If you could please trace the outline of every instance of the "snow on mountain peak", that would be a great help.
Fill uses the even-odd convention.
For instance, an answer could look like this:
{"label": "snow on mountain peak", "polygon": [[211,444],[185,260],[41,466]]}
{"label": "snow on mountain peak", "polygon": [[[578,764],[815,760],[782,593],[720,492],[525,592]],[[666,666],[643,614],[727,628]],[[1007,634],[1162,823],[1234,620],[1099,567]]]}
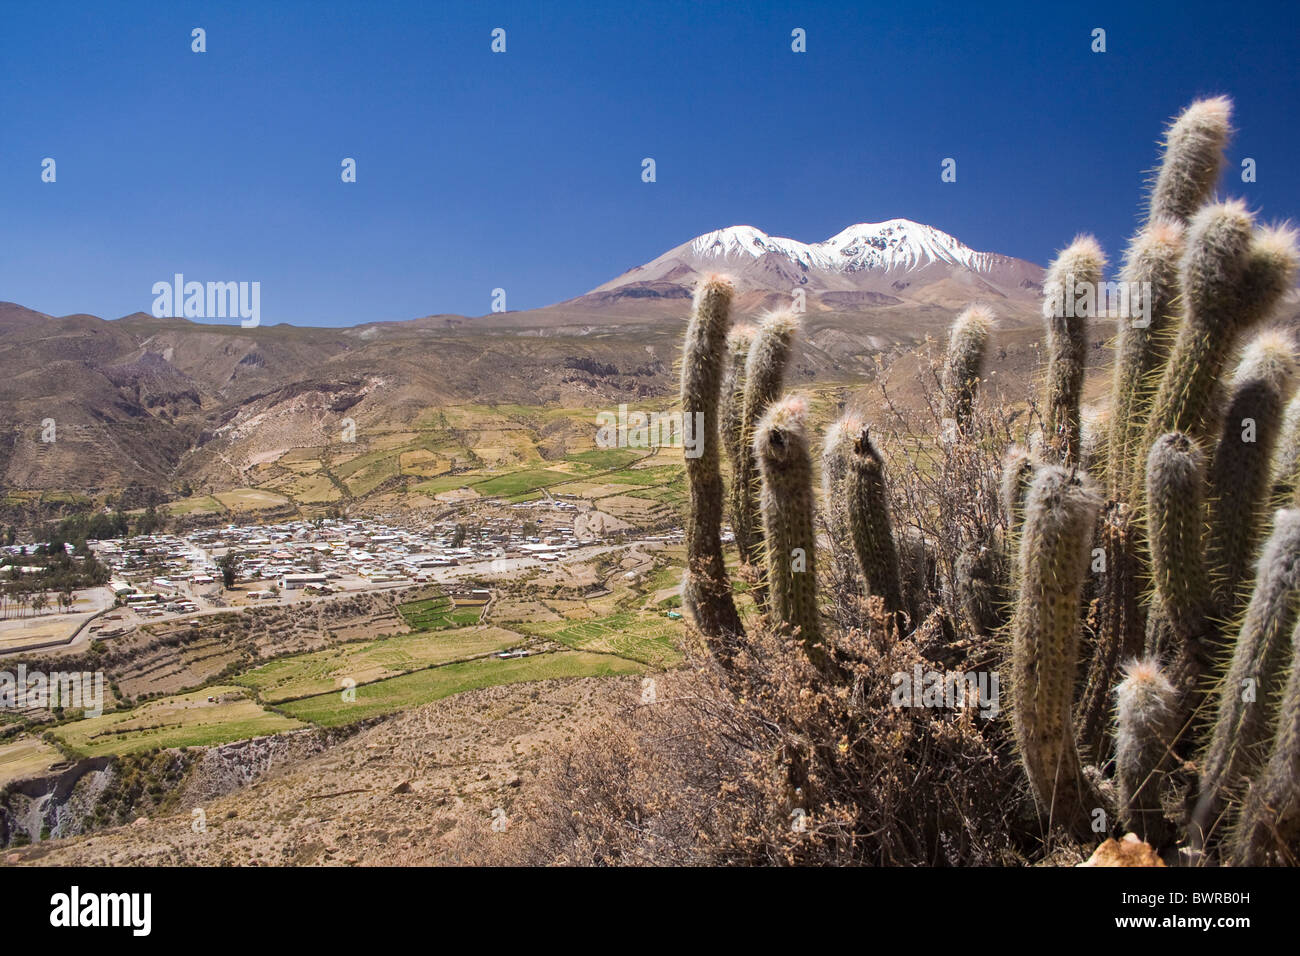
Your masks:
{"label": "snow on mountain peak", "polygon": [[741,225],[724,228],[699,236],[689,244],[692,254],[707,259],[737,258],[747,255],[756,259],[767,254],[783,255],[792,262],[808,267],[841,272],[854,272],[869,269],[916,269],[936,262],[963,266],[976,272],[989,270],[999,257],[993,254],[977,252],[941,230],[905,219],[897,218],[878,223],[861,223],[850,226],[823,242],[808,244],[787,238],[770,236],[753,226]]}

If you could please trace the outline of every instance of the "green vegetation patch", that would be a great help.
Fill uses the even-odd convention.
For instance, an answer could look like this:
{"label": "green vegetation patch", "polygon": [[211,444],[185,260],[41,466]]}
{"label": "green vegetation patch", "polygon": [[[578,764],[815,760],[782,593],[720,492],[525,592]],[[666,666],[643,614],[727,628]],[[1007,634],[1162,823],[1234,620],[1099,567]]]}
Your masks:
{"label": "green vegetation patch", "polygon": [[677,639],[685,633],[681,622],[655,615],[632,611],[620,611],[606,616],[585,621],[526,623],[519,626],[522,631],[557,641],[579,650],[595,651],[616,655],[660,668],[670,667],[680,661],[681,656],[677,648]]}
{"label": "green vegetation patch", "polygon": [[355,701],[348,702],[337,692],[310,697],[282,705],[280,709],[296,718],[323,726],[336,726],[413,707],[467,691],[513,683],[564,678],[623,675],[642,671],[642,666],[634,662],[607,655],[565,651],[504,660],[493,657],[432,668],[357,687]]}
{"label": "green vegetation patch", "polygon": [[521,643],[519,635],[500,628],[486,627],[436,632],[429,631],[397,636],[363,644],[345,645],[307,654],[281,658],[255,668],[235,678],[236,683],[255,689],[262,701],[276,703],[339,690],[347,677],[362,684],[438,665],[508,649]]}
{"label": "green vegetation patch", "polygon": [[213,745],[296,729],[304,726],[297,720],[267,711],[249,696],[246,689],[233,686],[219,686],[147,702],[125,712],[116,712],[69,723],[54,730],[56,736],[81,756],[101,756],[132,753],[155,748]]}
{"label": "green vegetation patch", "polygon": [[460,627],[467,627],[478,623],[482,614],[482,606],[456,608],[450,598],[445,595],[439,594],[425,599],[399,604],[398,610],[408,626],[417,631],[439,630]]}

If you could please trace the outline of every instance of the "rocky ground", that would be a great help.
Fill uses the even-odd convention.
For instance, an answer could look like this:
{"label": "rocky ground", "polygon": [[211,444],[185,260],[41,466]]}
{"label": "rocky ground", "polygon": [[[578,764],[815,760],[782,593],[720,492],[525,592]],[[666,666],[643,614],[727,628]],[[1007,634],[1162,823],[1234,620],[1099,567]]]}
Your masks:
{"label": "rocky ground", "polygon": [[[410,865],[483,862],[497,855],[484,841],[508,840],[510,826],[530,800],[546,751],[569,740],[619,705],[637,699],[639,678],[575,680],[505,686],[467,693],[394,716],[320,751],[265,741],[244,742],[241,754],[209,752],[186,780],[178,809],[158,818],[141,817],[128,825],[5,852],[5,864],[120,866],[163,865]],[[232,765],[246,775],[252,766],[261,774],[246,786],[230,777]]]}

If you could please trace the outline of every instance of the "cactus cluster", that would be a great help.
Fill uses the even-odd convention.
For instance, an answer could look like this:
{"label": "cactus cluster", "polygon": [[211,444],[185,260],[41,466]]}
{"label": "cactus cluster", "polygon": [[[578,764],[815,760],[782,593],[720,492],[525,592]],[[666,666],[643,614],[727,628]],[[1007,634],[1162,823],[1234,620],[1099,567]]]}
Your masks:
{"label": "cactus cluster", "polygon": [[[1011,702],[1005,713],[1042,831],[1098,843],[1118,828],[1136,833],[1172,862],[1295,863],[1300,826],[1300,396],[1295,396],[1296,344],[1289,334],[1263,326],[1293,283],[1298,257],[1294,232],[1261,226],[1241,201],[1211,201],[1230,131],[1231,102],[1221,97],[1194,103],[1169,126],[1147,213],[1125,255],[1119,279],[1141,289],[1142,305],[1119,317],[1110,401],[1087,435],[1081,407],[1089,336],[1101,336],[1105,257],[1095,239],[1081,235],[1055,258],[1043,287],[1047,362],[1041,418],[1026,417],[1003,456],[1000,512],[958,542],[938,587],[952,598],[937,629],[916,618],[925,577],[910,573],[912,551],[932,558],[937,543],[916,538],[920,523],[899,519],[880,433],[853,411],[831,425],[815,455],[806,402],[780,393],[799,325],[789,312],[766,317],[757,329],[730,330],[731,287],[716,277],[701,285],[687,334],[682,380],[683,411],[704,411],[731,463],[731,519],[741,563],[761,566],[756,607],[823,665],[837,644],[819,602],[813,463],[820,460],[822,508],[832,544],[856,557],[862,594],[878,600],[898,637],[925,632],[978,641],[1007,656]],[[721,458],[710,434],[699,458],[687,461],[691,505],[685,602],[699,631],[724,656],[746,639],[723,563]],[[994,320],[988,308],[973,305],[955,320],[941,367],[944,443],[980,442],[972,425]],[[821,667],[825,680],[841,679],[842,671]]]}

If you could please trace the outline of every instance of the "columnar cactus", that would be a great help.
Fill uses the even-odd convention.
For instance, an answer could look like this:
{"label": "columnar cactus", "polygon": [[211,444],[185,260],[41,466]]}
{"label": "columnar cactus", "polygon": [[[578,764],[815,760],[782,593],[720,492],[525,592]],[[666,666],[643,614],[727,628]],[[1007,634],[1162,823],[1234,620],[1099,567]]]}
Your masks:
{"label": "columnar cactus", "polygon": [[1196,101],[1174,120],[1166,132],[1165,150],[1150,201],[1151,219],[1166,218],[1187,222],[1209,197],[1218,178],[1223,161],[1223,151],[1229,137],[1232,108],[1231,100],[1226,95]]}
{"label": "columnar cactus", "polygon": [[1295,370],[1295,345],[1287,334],[1267,330],[1256,337],[1246,348],[1229,387],[1228,409],[1208,477],[1210,513],[1207,564],[1211,579],[1214,614],[1225,620],[1235,617],[1242,599],[1238,592],[1242,582],[1249,579],[1267,509],[1271,480],[1271,464]]}
{"label": "columnar cactus", "polygon": [[969,430],[975,398],[983,368],[988,341],[993,322],[993,310],[981,305],[972,305],[962,312],[952,325],[943,369],[942,386],[944,397],[944,418],[953,422],[959,434],[966,434]]}
{"label": "columnar cactus", "polygon": [[683,584],[683,603],[699,629],[722,659],[728,659],[742,628],[727,577],[720,536],[724,489],[719,467],[718,405],[722,374],[722,359],[729,324],[733,287],[725,277],[711,276],[698,287],[683,349],[681,399],[685,426],[696,430],[693,436],[700,444],[701,454],[685,459],[690,501],[686,526],[687,567]]}
{"label": "columnar cactus", "polygon": [[824,435],[821,462],[821,474],[823,505],[833,543],[845,544],[851,541],[845,485],[848,475],[854,442],[863,429],[863,421],[855,414],[849,412],[831,424]]}
{"label": "columnar cactus", "polygon": [[1088,832],[1089,814],[1100,803],[1082,774],[1071,715],[1077,660],[1082,588],[1088,567],[1091,531],[1101,501],[1082,478],[1057,465],[1039,468],[1027,494],[1019,554],[1020,592],[1011,626],[1012,650],[1012,717],[1018,748],[1042,818],[1082,836]]}
{"label": "columnar cactus", "polygon": [[1300,505],[1297,495],[1300,490],[1300,392],[1296,393],[1286,407],[1271,469],[1271,503],[1274,508]]}
{"label": "columnar cactus", "polygon": [[726,452],[733,479],[729,491],[731,520],[734,529],[739,520],[737,516],[743,504],[739,492],[741,485],[735,479],[749,453],[744,441],[743,410],[746,362],[756,331],[751,325],[737,325],[727,335],[727,360],[724,370],[721,391],[720,425],[723,447]]}
{"label": "columnar cactus", "polygon": [[1227,798],[1240,788],[1243,780],[1258,768],[1260,748],[1267,744],[1273,711],[1286,679],[1284,668],[1290,654],[1288,644],[1300,607],[1300,509],[1286,509],[1276,513],[1273,531],[1259,561],[1254,592],[1237,636],[1227,673],[1220,686],[1215,719],[1201,779],[1201,789],[1193,817],[1193,840],[1195,845],[1211,834]]}
{"label": "columnar cactus", "polygon": [[761,518],[758,505],[758,472],[753,450],[753,441],[757,424],[769,405],[779,396],[799,321],[797,314],[789,309],[767,315],[761,322],[748,353],[744,374],[744,387],[742,407],[742,440],[746,453],[742,456],[740,469],[734,479],[738,489],[740,506],[733,522],[737,547],[743,563],[756,564],[760,553],[761,533]]}
{"label": "columnar cactus", "polygon": [[[1085,460],[1080,409],[1088,316],[1098,307],[1104,259],[1094,240],[1081,236],[1054,261],[1047,282],[1048,377],[1042,459],[1014,447],[1005,457],[1001,489],[1007,535],[983,507],[973,521],[944,522],[950,500],[937,507],[939,535],[895,538],[881,456],[857,417],[847,416],[830,428],[822,449],[822,481],[832,546],[851,544],[867,586],[919,645],[953,655],[990,650],[1001,561],[1013,568],[1016,599],[1010,628],[1009,715],[1034,800],[1047,823],[1090,841],[1098,808],[1118,809],[1120,821],[1162,849],[1171,848],[1189,785],[1200,788],[1185,836],[1206,861],[1244,863],[1293,861],[1300,835],[1300,650],[1300,507],[1260,515],[1266,500],[1300,505],[1300,397],[1282,410],[1295,357],[1289,342],[1270,332],[1251,345],[1228,389],[1221,378],[1244,333],[1260,322],[1290,286],[1297,262],[1296,235],[1285,228],[1260,229],[1239,201],[1205,205],[1221,165],[1231,105],[1220,98],[1195,104],[1173,123],[1146,222],[1129,247],[1121,279],[1150,286],[1150,323],[1121,318],[1109,424]],[[722,509],[717,442],[733,456],[734,521],[743,561],[753,562],[765,544],[769,611],[800,638],[827,681],[844,681],[831,642],[824,642],[817,593],[811,464],[804,404],[778,396],[797,320],[790,313],[767,318],[746,349],[744,332],[726,340],[731,288],[716,277],[702,284],[687,337],[682,382],[683,411],[706,414],[704,455],[686,461],[691,494],[684,604],[724,661],[744,634],[727,586],[719,539]],[[979,366],[987,345],[987,314],[972,308],[953,327],[944,372],[944,416],[969,435]],[[1232,624],[1233,604],[1265,528],[1269,530],[1241,623]],[[1076,676],[1084,621],[1096,627],[1085,681]],[[898,545],[919,546],[924,574],[902,574]],[[1107,728],[1108,707],[1122,661],[1130,661],[1117,690],[1117,724]],[[1254,420],[1254,448],[1239,448],[1243,417]],[[1103,477],[1110,499],[1103,505],[1084,466]],[[1145,649],[1139,592],[1151,585]],[[1241,810],[1226,842],[1217,824]],[[1096,543],[1106,561],[1088,576]],[[1114,781],[1098,780],[1114,753]]]}
{"label": "columnar cactus", "polygon": [[807,406],[801,397],[787,397],[770,405],[754,430],[753,447],[762,480],[761,505],[767,557],[767,576],[772,614],[792,628],[810,651],[822,642],[817,590],[812,469],[806,425]]}
{"label": "columnar cactus", "polygon": [[1009,535],[1013,540],[1018,537],[1024,518],[1024,498],[1033,479],[1036,465],[1033,455],[1025,449],[1018,446],[1011,446],[1004,456],[1001,486],[1001,498]]}
{"label": "columnar cactus", "polygon": [[[1195,684],[1209,651],[1205,645],[1208,584],[1203,557],[1203,523],[1202,490],[1204,483],[1204,460],[1198,445],[1186,434],[1175,432],[1160,436],[1149,451],[1146,470],[1147,529],[1157,601],[1148,622],[1147,653],[1175,658],[1186,656],[1184,678]],[[1181,690],[1189,689],[1180,681]]]}
{"label": "columnar cactus", "polygon": [[1176,690],[1154,660],[1133,660],[1126,665],[1124,679],[1117,688],[1116,773],[1117,792],[1122,825],[1155,846],[1164,846],[1169,840],[1171,828],[1165,817],[1160,799],[1161,776],[1170,757],[1173,743],[1180,729],[1180,721]]}
{"label": "columnar cactus", "polygon": [[1121,662],[1140,656],[1143,646],[1143,628],[1138,609],[1138,583],[1133,554],[1133,519],[1130,509],[1121,502],[1111,500],[1104,508],[1100,522],[1100,545],[1106,562],[1098,583],[1097,606],[1097,635],[1082,696],[1076,712],[1080,749],[1097,763],[1104,762],[1110,737],[1111,694]]}
{"label": "columnar cactus", "polygon": [[1288,678],[1282,695],[1268,763],[1261,774],[1251,785],[1232,835],[1230,857],[1235,866],[1251,866],[1264,864],[1276,857],[1278,862],[1295,862],[1287,857],[1287,848],[1300,834],[1300,623],[1291,635],[1291,660]]}
{"label": "columnar cactus", "polygon": [[1047,446],[1063,464],[1078,464],[1080,448],[1080,402],[1087,355],[1087,318],[1095,314],[1098,291],[1106,259],[1093,236],[1078,236],[1071,245],[1061,252],[1049,267],[1044,286],[1043,313],[1047,323],[1048,364],[1045,420]]}
{"label": "columnar cactus", "polygon": [[1240,200],[1207,205],[1191,221],[1181,277],[1186,312],[1160,383],[1146,431],[1148,445],[1165,432],[1182,431],[1199,441],[1212,440],[1217,429],[1216,388],[1238,335],[1259,321],[1276,303],[1289,284],[1295,268],[1294,238],[1285,230],[1255,230],[1253,217]]}
{"label": "columnar cactus", "polygon": [[1166,362],[1180,313],[1179,268],[1184,249],[1184,227],[1179,221],[1158,218],[1147,225],[1131,242],[1120,278],[1132,288],[1151,290],[1145,303],[1150,313],[1119,318],[1117,352],[1112,388],[1112,410],[1106,473],[1111,495],[1138,501],[1137,494],[1130,498],[1132,474],[1141,474],[1147,449],[1143,444],[1144,419],[1155,393],[1154,375]]}
{"label": "columnar cactus", "polygon": [[897,616],[903,608],[898,549],[895,541],[889,509],[883,458],[870,439],[869,429],[863,428],[854,442],[845,486],[850,529],[854,548],[867,585],[867,593],[881,597],[888,613]]}

